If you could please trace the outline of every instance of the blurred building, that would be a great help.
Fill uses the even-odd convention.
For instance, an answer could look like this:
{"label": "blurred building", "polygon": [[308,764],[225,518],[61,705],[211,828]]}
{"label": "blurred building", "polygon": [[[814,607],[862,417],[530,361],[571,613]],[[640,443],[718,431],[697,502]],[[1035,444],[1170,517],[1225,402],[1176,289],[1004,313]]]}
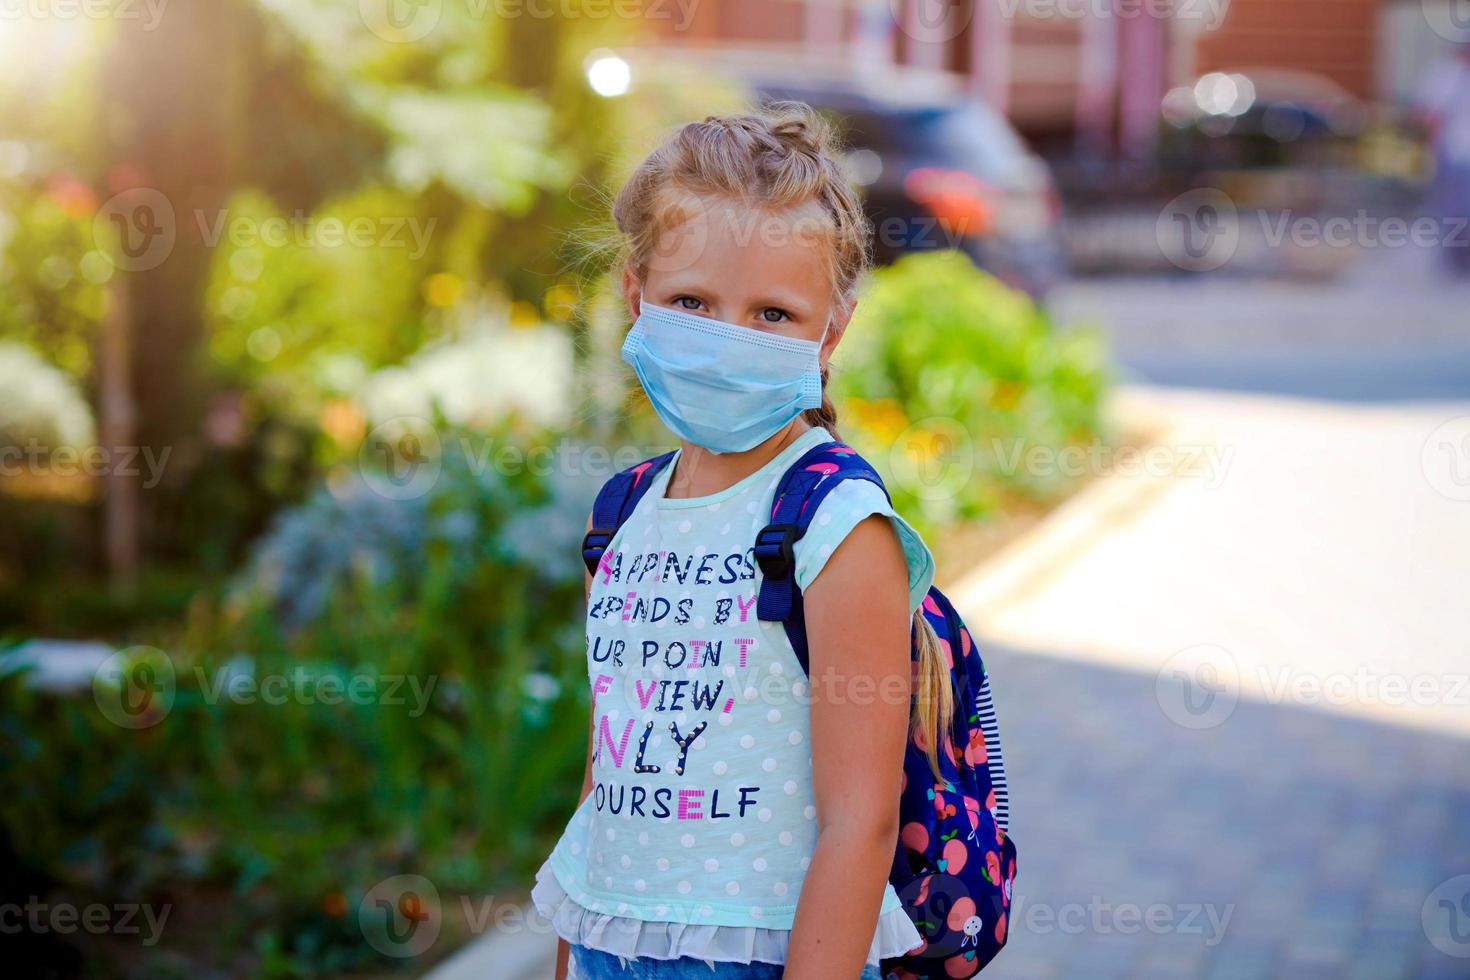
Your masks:
{"label": "blurred building", "polygon": [[1034,143],[1060,156],[1077,149],[1091,156],[1146,158],[1157,137],[1160,103],[1169,89],[1190,84],[1208,72],[1260,73],[1275,80],[1278,88],[1299,86],[1306,92],[1336,91],[1360,100],[1406,101],[1426,63],[1451,43],[1450,33],[1459,22],[1470,39],[1470,17],[1459,10],[1463,0],[701,0],[677,36],[678,43],[786,47],[824,57],[840,55],[857,67],[877,63],[917,66],[961,74],[975,93],[1006,113]]}

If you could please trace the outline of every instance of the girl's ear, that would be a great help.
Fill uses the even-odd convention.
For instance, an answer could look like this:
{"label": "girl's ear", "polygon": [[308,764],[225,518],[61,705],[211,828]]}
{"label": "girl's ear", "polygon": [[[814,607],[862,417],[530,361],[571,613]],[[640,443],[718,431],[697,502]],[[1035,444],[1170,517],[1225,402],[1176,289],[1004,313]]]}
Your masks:
{"label": "girl's ear", "polygon": [[636,320],[641,313],[640,300],[643,283],[631,265],[625,265],[622,274],[622,286],[627,306],[631,319]]}
{"label": "girl's ear", "polygon": [[856,300],[851,303],[839,306],[833,313],[833,319],[820,348],[819,355],[820,364],[825,370],[833,352],[844,335],[848,325],[856,309]]}

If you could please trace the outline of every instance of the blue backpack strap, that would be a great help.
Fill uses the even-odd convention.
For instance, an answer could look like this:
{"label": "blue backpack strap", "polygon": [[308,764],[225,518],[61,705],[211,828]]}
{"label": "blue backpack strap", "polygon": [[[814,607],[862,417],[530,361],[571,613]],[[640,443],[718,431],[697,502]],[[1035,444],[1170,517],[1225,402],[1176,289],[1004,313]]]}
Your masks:
{"label": "blue backpack strap", "polygon": [[823,499],[845,480],[867,480],[887,492],[878,473],[849,447],[837,440],[816,446],[797,460],[780,479],[773,502],[771,522],[758,532],[753,555],[763,574],[757,602],[757,615],[760,620],[781,622],[804,672],[808,671],[808,649],[801,592],[795,581],[794,544],[805,534]]}
{"label": "blue backpack strap", "polygon": [[615,475],[606,482],[599,492],[593,507],[591,528],[583,538],[582,555],[589,574],[595,573],[602,556],[618,531],[664,467],[672,460],[675,452],[671,451],[634,466]]}

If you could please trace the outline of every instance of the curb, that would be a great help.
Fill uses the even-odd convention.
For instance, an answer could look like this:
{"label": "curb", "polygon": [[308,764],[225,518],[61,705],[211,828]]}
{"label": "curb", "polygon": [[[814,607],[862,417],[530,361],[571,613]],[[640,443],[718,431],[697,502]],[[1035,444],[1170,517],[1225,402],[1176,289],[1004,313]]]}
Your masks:
{"label": "curb", "polygon": [[[1029,529],[957,580],[949,593],[958,610],[983,633],[992,625],[987,610],[1006,608],[1008,604],[1041,588],[1084,550],[1128,524],[1174,488],[1188,475],[1178,461],[1169,474],[1107,475],[1095,479]],[[1157,447],[1216,446],[1213,433],[1185,424],[1150,388],[1127,386],[1118,390],[1109,409],[1119,420],[1121,430],[1140,434],[1140,453]]]}
{"label": "curb", "polygon": [[[544,931],[522,930],[515,932],[491,933],[474,939],[437,966],[422,976],[426,980],[545,980],[553,975],[556,952],[556,937],[548,928]],[[523,911],[523,921],[529,922],[539,915],[533,907],[527,905]]]}

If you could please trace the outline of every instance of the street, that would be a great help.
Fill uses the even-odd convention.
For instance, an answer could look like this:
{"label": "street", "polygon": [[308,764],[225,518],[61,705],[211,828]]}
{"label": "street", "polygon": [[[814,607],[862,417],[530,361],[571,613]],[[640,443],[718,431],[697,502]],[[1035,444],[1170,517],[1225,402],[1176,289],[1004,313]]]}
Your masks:
{"label": "street", "polygon": [[[1277,393],[1313,398],[1362,401],[1470,399],[1470,281],[1452,282],[1440,274],[1436,253],[1412,247],[1361,251],[1341,275],[1325,282],[1235,276],[1228,274],[1075,279],[1059,290],[1052,303],[1058,322],[1101,322],[1123,367],[1135,380],[1164,385]],[[1151,218],[1137,234],[1152,236]]]}

